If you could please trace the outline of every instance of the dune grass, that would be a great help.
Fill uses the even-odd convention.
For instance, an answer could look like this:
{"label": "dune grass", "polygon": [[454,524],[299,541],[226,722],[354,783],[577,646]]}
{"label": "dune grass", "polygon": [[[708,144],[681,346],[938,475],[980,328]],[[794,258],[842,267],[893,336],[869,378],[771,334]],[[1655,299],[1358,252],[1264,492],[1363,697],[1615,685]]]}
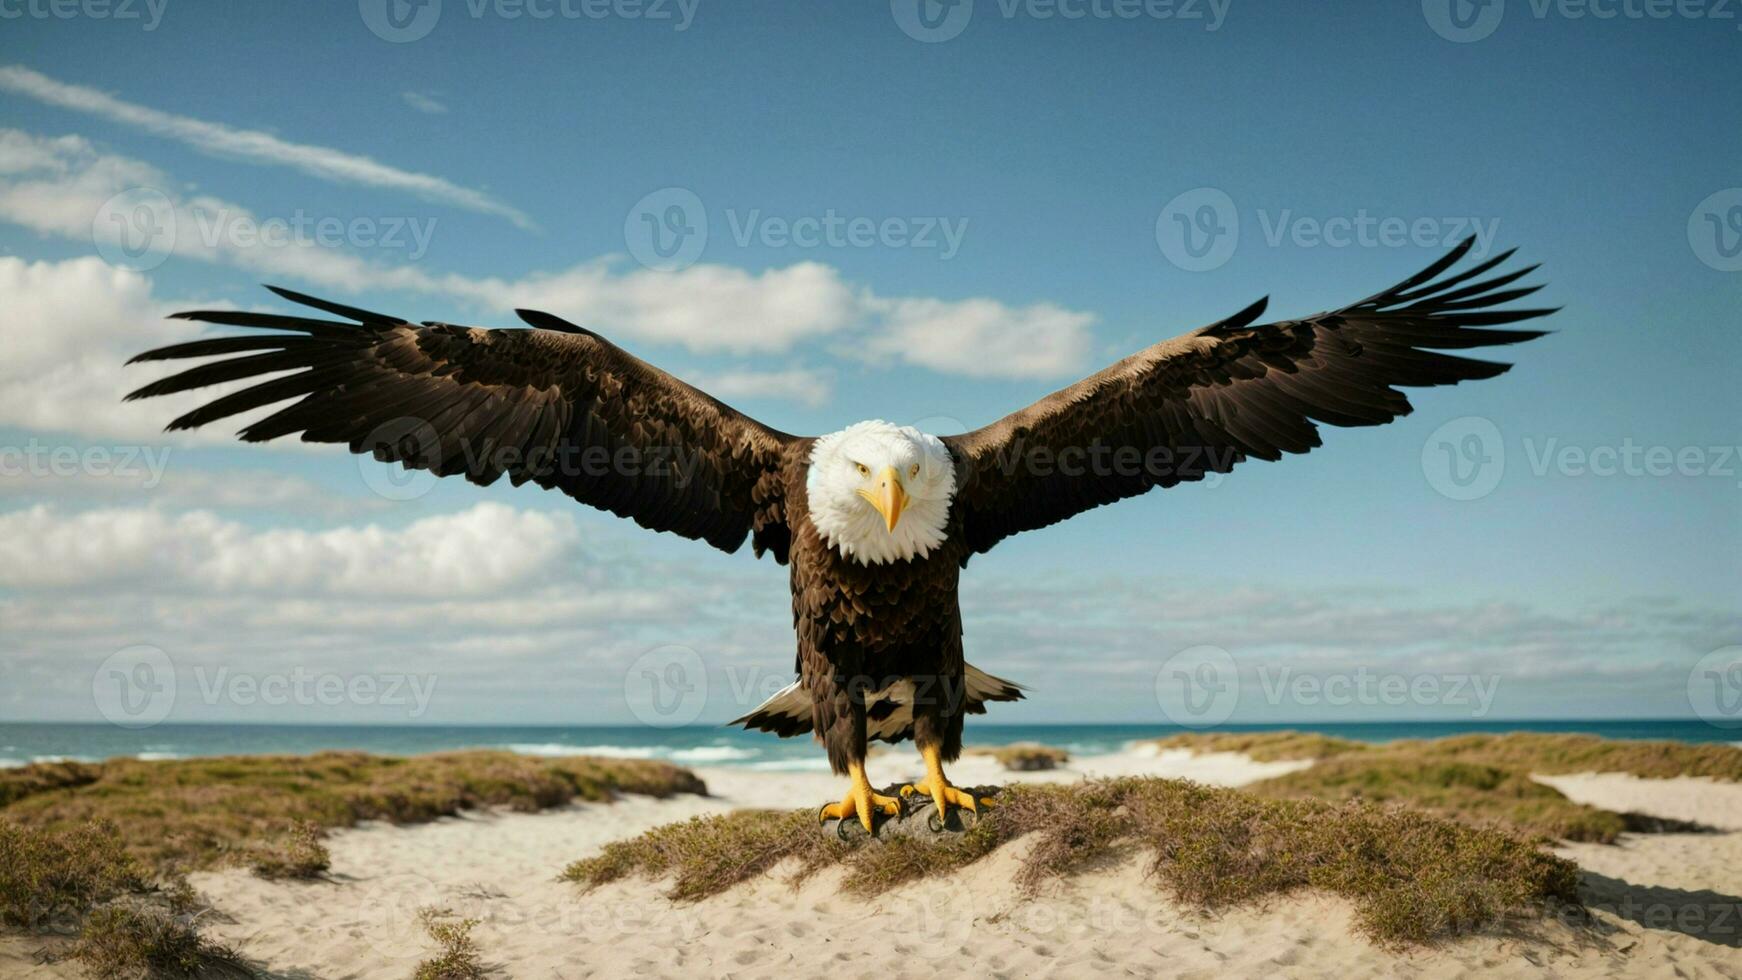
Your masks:
{"label": "dune grass", "polygon": [[1255,760],[1265,762],[1326,759],[1349,753],[1367,751],[1371,746],[1367,743],[1307,732],[1283,730],[1267,732],[1215,732],[1183,733],[1139,742],[1160,750],[1184,750],[1196,753],[1226,752],[1243,754]]}
{"label": "dune grass", "polygon": [[1069,760],[1069,753],[1063,749],[1031,742],[1020,742],[999,746],[971,746],[964,749],[964,755],[991,756],[1008,771],[1042,771],[1055,769]]}
{"label": "dune grass", "polygon": [[[54,935],[78,935],[64,954],[101,979],[253,976],[251,969],[230,950],[201,938],[194,923],[197,898],[182,875],[187,870],[240,863],[269,878],[308,878],[324,873],[331,859],[322,841],[326,830],[372,819],[414,824],[478,807],[500,805],[528,811],[579,801],[606,801],[619,792],[663,796],[707,792],[704,784],[689,771],[662,762],[587,758],[532,759],[503,752],[478,751],[403,758],[334,751],[308,756],[41,764],[0,772],[0,925]],[[421,976],[434,980],[471,980],[476,953],[463,923],[436,923],[430,931],[445,950]]]}
{"label": "dune grass", "polygon": [[1376,803],[1402,803],[1472,823],[1492,823],[1551,839],[1610,843],[1628,827],[1625,816],[1571,801],[1554,788],[1533,781],[1525,771],[1472,762],[1450,761],[1408,754],[1379,753],[1327,759],[1303,770],[1266,780],[1247,787],[1256,794],[1274,798],[1310,798],[1334,802],[1360,800]]}
{"label": "dune grass", "polygon": [[95,906],[125,894],[149,892],[153,887],[153,875],[125,849],[113,824],[92,823],[55,834],[0,822],[0,924],[32,929],[82,916]]}
{"label": "dune grass", "polygon": [[128,852],[113,824],[93,823],[56,833],[0,822],[0,924],[44,934],[77,937],[64,954],[100,980],[195,977],[250,977],[255,974],[233,950],[201,938],[192,924],[196,901],[184,878],[155,876]]}
{"label": "dune grass", "polygon": [[439,955],[419,963],[412,975],[413,980],[483,980],[488,974],[480,958],[479,946],[471,934],[480,920],[456,917],[450,910],[427,907],[419,910],[418,918],[425,931],[440,948]]}
{"label": "dune grass", "polygon": [[1241,752],[1263,761],[1314,760],[1312,767],[1252,784],[1248,790],[1271,798],[1404,803],[1472,823],[1497,825],[1553,839],[1610,843],[1626,830],[1661,831],[1699,829],[1678,821],[1652,820],[1636,814],[1623,814],[1575,803],[1553,788],[1534,781],[1531,775],[1613,771],[1652,779],[1686,775],[1742,780],[1742,749],[1727,745],[1635,740],[1614,740],[1580,734],[1524,733],[1462,735],[1438,739],[1366,743],[1301,732],[1279,731],[1256,733],[1186,733],[1152,741],[1160,748],[1208,752]]}
{"label": "dune grass", "polygon": [[279,838],[258,847],[251,860],[251,868],[256,875],[270,880],[285,879],[312,879],[320,877],[330,868],[331,856],[323,841],[324,832],[319,826],[307,821],[293,821]]}
{"label": "dune grass", "polygon": [[0,824],[7,822],[50,830],[66,830],[105,820],[120,828],[125,849],[150,867],[173,866],[189,869],[248,862],[282,838],[287,824],[302,823],[321,830],[350,826],[367,819],[416,824],[480,807],[500,805],[530,811],[581,801],[604,801],[621,792],[665,797],[678,793],[706,793],[706,786],[689,771],[659,761],[588,758],[535,759],[496,751],[469,751],[410,757],[387,757],[355,752],[325,752],[307,756],[249,756],[150,762],[120,759],[98,764],[61,764],[0,770],[0,798],[12,801],[0,809]]}
{"label": "dune grass", "polygon": [[1307,732],[1283,730],[1264,732],[1198,732],[1177,734],[1142,742],[1160,749],[1182,749],[1195,752],[1238,752],[1260,761],[1319,760],[1353,755],[1403,757],[1474,763],[1544,774],[1615,772],[1650,778],[1701,776],[1730,781],[1742,781],[1742,748],[1723,743],[1691,743],[1666,740],[1609,739],[1590,734],[1523,732],[1460,735],[1434,739],[1368,743]]}
{"label": "dune grass", "polygon": [[1590,772],[1617,772],[1648,778],[1671,778],[1681,776],[1700,776],[1727,781],[1742,781],[1742,748],[1723,743],[1689,743],[1665,740],[1605,739],[1595,735],[1516,732],[1512,733],[1462,735],[1430,740],[1406,740],[1379,746],[1386,751],[1511,767],[1534,773],[1559,774]]}
{"label": "dune grass", "polygon": [[258,975],[233,949],[200,936],[188,918],[151,904],[112,904],[93,910],[69,956],[96,980],[213,980],[220,978],[252,978]]}
{"label": "dune grass", "polygon": [[610,843],[600,855],[572,863],[563,877],[589,888],[628,876],[671,879],[670,897],[682,901],[699,900],[788,863],[795,883],[825,868],[840,867],[845,889],[866,896],[969,865],[1020,837],[1033,837],[1016,877],[1017,895],[1033,896],[1047,881],[1079,873],[1114,855],[1143,852],[1159,888],[1189,906],[1212,911],[1306,888],[1329,890],[1353,901],[1362,932],[1381,944],[1409,944],[1496,925],[1511,916],[1576,904],[1577,867],[1517,837],[1400,808],[1263,798],[1178,780],[1133,777],[1060,786],[1019,785],[1005,789],[997,805],[964,833],[931,837],[890,836],[846,841],[819,832],[811,811],[780,813],[742,811],[662,826],[633,839]]}

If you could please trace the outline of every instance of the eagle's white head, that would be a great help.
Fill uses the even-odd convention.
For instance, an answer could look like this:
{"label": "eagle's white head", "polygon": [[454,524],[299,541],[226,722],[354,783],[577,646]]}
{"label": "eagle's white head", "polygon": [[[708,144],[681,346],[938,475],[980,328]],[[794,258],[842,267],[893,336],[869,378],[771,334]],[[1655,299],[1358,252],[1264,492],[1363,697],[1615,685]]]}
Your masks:
{"label": "eagle's white head", "polygon": [[818,439],[813,446],[807,478],[807,498],[812,522],[826,543],[844,556],[868,565],[925,557],[944,540],[950,502],[956,488],[953,462],[942,440],[915,429],[873,419]]}

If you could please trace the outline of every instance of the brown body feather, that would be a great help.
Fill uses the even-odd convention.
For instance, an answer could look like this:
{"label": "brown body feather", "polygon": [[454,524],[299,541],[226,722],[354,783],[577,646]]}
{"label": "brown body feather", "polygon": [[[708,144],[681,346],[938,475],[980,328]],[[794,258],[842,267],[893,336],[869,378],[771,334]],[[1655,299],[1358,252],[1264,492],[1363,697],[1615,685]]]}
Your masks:
{"label": "brown body feather", "polygon": [[1550,310],[1494,308],[1535,290],[1506,288],[1530,269],[1479,280],[1511,252],[1440,279],[1469,250],[1468,241],[1421,273],[1358,304],[1310,318],[1254,326],[1263,300],[1226,320],[1146,349],[985,428],[947,438],[958,480],[944,545],[926,558],[869,566],[845,558],[825,544],[809,519],[805,488],[811,442],[764,426],[592,333],[546,313],[521,312],[535,330],[492,330],[403,320],[282,290],[279,295],[340,317],[336,320],[227,311],[180,313],[180,317],[274,332],[202,339],[141,354],[135,361],[226,356],[141,388],[131,399],[296,370],[218,399],[170,423],[180,430],[294,398],[291,404],[240,431],[250,442],[293,434],[486,485],[505,475],[517,485],[528,480],[654,529],[702,540],[731,553],[749,537],[756,552],[789,564],[800,680],[811,699],[810,725],[754,713],[739,722],[788,735],[811,729],[825,743],[837,772],[864,756],[868,717],[891,708],[873,696],[895,681],[911,681],[912,725],[885,737],[941,746],[947,760],[960,751],[963,715],[1021,693],[993,677],[991,692],[971,699],[965,690],[958,575],[971,556],[1022,530],[1043,527],[1102,504],[1229,469],[1248,458],[1275,459],[1320,445],[1316,423],[1358,427],[1391,421],[1412,408],[1395,386],[1439,386],[1499,374],[1508,366],[1439,352],[1539,337],[1536,331],[1483,329],[1544,315]]}

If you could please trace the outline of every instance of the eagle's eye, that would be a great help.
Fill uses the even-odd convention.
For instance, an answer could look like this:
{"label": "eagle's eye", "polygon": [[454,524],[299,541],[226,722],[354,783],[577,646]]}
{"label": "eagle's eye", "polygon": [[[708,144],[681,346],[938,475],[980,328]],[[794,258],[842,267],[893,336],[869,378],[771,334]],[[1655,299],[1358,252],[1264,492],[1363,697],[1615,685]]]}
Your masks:
{"label": "eagle's eye", "polygon": [[910,467],[909,473],[910,477],[917,477],[920,470],[920,465],[917,462]]}
{"label": "eagle's eye", "polygon": [[863,463],[855,463],[858,473],[862,476],[870,476],[870,469]]}

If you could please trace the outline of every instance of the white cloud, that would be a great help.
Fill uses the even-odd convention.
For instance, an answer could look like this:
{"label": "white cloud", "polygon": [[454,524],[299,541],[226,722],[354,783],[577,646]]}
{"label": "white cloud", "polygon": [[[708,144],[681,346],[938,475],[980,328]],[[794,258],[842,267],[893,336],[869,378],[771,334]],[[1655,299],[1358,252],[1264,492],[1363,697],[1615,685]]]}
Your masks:
{"label": "white cloud", "polygon": [[880,324],[867,341],[863,352],[874,359],[890,359],[942,372],[989,378],[1046,379],[1081,371],[1087,364],[1094,315],[1043,303],[1017,309],[988,298],[953,301],[925,298],[871,300],[868,307],[882,318]]}
{"label": "white cloud", "polygon": [[430,94],[416,91],[406,91],[401,94],[403,99],[411,108],[425,114],[436,115],[447,113],[448,109],[446,105]]}
{"label": "white cloud", "polygon": [[[0,295],[7,296],[8,356],[0,359],[0,423],[33,430],[86,433],[103,438],[158,441],[163,422],[211,397],[197,393],[167,397],[171,403],[149,413],[121,402],[124,393],[153,379],[151,371],[126,371],[122,364],[131,353],[196,337],[201,331],[197,324],[162,319],[169,310],[152,296],[151,282],[139,273],[112,267],[94,257],[31,263],[12,257],[0,257]],[[228,433],[216,432],[204,441],[225,442]]]}
{"label": "white cloud", "polygon": [[793,400],[816,408],[827,402],[833,390],[833,373],[826,370],[795,367],[782,370],[734,370],[702,373],[688,379],[694,385],[723,400],[746,398],[767,398]]}
{"label": "white cloud", "polygon": [[727,266],[699,264],[672,273],[638,268],[618,273],[615,262],[594,260],[555,274],[534,274],[518,280],[474,279],[452,275],[442,277],[431,287],[494,309],[538,308],[638,340],[680,345],[697,352],[766,353],[784,351],[809,338],[835,333],[851,325],[861,314],[855,294],[832,267],[806,261],[756,274]]}
{"label": "white cloud", "polygon": [[72,446],[49,439],[28,437],[18,445],[0,446],[0,501],[42,499],[93,506],[114,506],[119,503],[144,504],[160,509],[208,509],[256,515],[279,514],[337,519],[382,512],[393,504],[379,495],[342,495],[301,476],[265,469],[199,469],[179,464],[180,448],[169,446]]}
{"label": "white cloud", "polygon": [[[1088,343],[1091,316],[1044,304],[1014,308],[994,301],[882,298],[847,284],[833,267],[809,261],[757,273],[704,263],[671,274],[629,267],[608,258],[514,280],[434,273],[416,264],[390,264],[294,237],[283,241],[241,240],[224,229],[260,224],[248,208],[209,197],[179,195],[169,176],[138,160],[101,152],[82,137],[47,138],[0,128],[0,218],[42,232],[111,249],[133,233],[97,219],[116,195],[146,186],[162,193],[156,227],[166,249],[178,257],[239,267],[256,274],[291,277],[347,293],[382,288],[434,295],[501,316],[518,307],[544,308],[627,342],[674,344],[699,353],[772,354],[821,338],[849,335],[874,358],[982,377],[1035,378],[1077,371]],[[76,322],[39,317],[18,321],[26,332],[80,337],[80,354],[88,360],[136,353],[149,344],[132,343],[101,350],[96,342],[160,314],[136,305],[134,317],[109,321],[109,332],[89,333],[97,276],[86,274],[83,281],[61,283],[57,309]],[[817,379],[788,375],[771,388],[808,402],[818,397]],[[0,412],[0,421],[42,414],[83,417],[78,399],[64,399],[58,408]],[[87,393],[108,384],[109,378],[93,377],[79,382]],[[129,288],[149,290],[149,284],[137,276]],[[86,430],[112,434],[113,427],[95,426]],[[95,418],[110,418],[108,404]]]}
{"label": "white cloud", "polygon": [[318,531],[289,528],[258,530],[208,511],[173,513],[142,507],[96,509],[73,513],[45,504],[0,515],[0,587],[19,589],[129,587],[168,592],[186,590],[218,596],[238,592],[293,596],[351,595],[440,597],[487,595],[556,571],[578,542],[576,522],[566,513],[515,509],[488,501],[456,513],[427,517],[394,530],[375,524],[341,526]]}
{"label": "white cloud", "polygon": [[0,87],[59,107],[90,114],[176,140],[206,152],[272,165],[286,166],[323,179],[410,192],[426,199],[505,218],[523,228],[533,228],[531,220],[522,212],[482,192],[459,186],[438,176],[396,168],[365,157],[322,146],[290,142],[261,131],[243,129],[169,113],[125,101],[90,87],[63,83],[26,67],[0,65]]}

